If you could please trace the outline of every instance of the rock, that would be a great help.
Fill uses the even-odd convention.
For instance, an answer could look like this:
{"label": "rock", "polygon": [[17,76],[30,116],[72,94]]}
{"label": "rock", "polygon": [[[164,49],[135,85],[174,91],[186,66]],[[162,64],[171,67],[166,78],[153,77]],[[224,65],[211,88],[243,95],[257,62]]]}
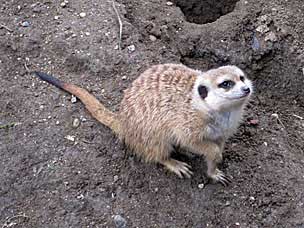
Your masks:
{"label": "rock", "polygon": [[38,5],[34,4],[33,7],[32,11],[35,13],[41,13],[42,11],[42,7]]}
{"label": "rock", "polygon": [[72,126],[75,128],[79,127],[80,123],[80,120],[77,118],[76,117],[73,121]]}
{"label": "rock", "polygon": [[158,38],[162,37],[161,36],[161,32],[162,34],[160,27],[156,26],[155,26],[150,30],[150,34]]}
{"label": "rock", "polygon": [[117,228],[126,228],[126,221],[123,217],[119,215],[115,215],[114,218],[114,222]]}
{"label": "rock", "polygon": [[85,117],[81,116],[80,117],[81,122],[86,122],[87,120]]}
{"label": "rock", "polygon": [[254,50],[258,50],[260,48],[260,44],[258,39],[255,34],[253,37],[252,47]]}
{"label": "rock", "polygon": [[113,181],[116,182],[117,182],[119,178],[118,175],[116,175],[113,177]]}
{"label": "rock", "polygon": [[259,124],[259,120],[257,119],[253,119],[249,121],[249,124],[255,126]]}
{"label": "rock", "polygon": [[135,45],[131,45],[127,47],[128,51],[131,53],[135,51],[136,50]]}
{"label": "rock", "polygon": [[60,6],[64,8],[65,6],[66,8],[67,3],[66,2],[62,2],[61,1]]}
{"label": "rock", "polygon": [[76,103],[77,102],[77,98],[76,97],[72,95],[71,101],[72,103]]}
{"label": "rock", "polygon": [[59,18],[59,16],[57,15],[53,17],[55,18],[53,19],[58,20]]}
{"label": "rock", "polygon": [[67,135],[65,138],[70,141],[74,142],[75,140],[75,136]]}
{"label": "rock", "polygon": [[279,118],[278,114],[277,113],[274,113],[270,115],[275,118]]}
{"label": "rock", "polygon": [[264,34],[269,31],[269,30],[268,26],[263,24],[263,25],[258,26],[256,29],[256,31],[261,32],[259,33]]}
{"label": "rock", "polygon": [[126,80],[127,78],[127,76],[125,74],[123,77],[122,75],[122,80]]}
{"label": "rock", "polygon": [[171,6],[173,5],[173,2],[168,1],[167,0],[166,5]]}
{"label": "rock", "polygon": [[271,31],[271,32],[268,33],[265,38],[265,41],[269,41],[273,42],[277,41],[277,38],[275,33]]}
{"label": "rock", "polygon": [[90,36],[90,32],[85,32],[86,37],[87,36]]}
{"label": "rock", "polygon": [[199,190],[200,189],[203,189],[205,187],[204,183],[202,183],[198,185]]}
{"label": "rock", "polygon": [[86,17],[86,13],[84,12],[82,12],[78,15],[82,18]]}
{"label": "rock", "polygon": [[27,21],[23,21],[21,24],[22,27],[29,27],[30,25],[31,24]]}
{"label": "rock", "polygon": [[157,40],[157,38],[153,35],[149,35],[150,40],[153,42]]}

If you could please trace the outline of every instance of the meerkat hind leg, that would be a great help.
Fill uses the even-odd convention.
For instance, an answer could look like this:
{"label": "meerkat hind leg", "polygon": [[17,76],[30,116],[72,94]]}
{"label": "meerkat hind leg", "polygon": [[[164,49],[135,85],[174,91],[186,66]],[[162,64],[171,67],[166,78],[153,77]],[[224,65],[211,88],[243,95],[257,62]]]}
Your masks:
{"label": "meerkat hind leg", "polygon": [[188,164],[184,162],[179,161],[172,158],[170,158],[168,159],[160,162],[160,163],[165,166],[168,170],[174,173],[180,177],[181,179],[184,176],[188,178],[190,178],[193,174],[194,173],[190,170],[191,168],[192,167]]}

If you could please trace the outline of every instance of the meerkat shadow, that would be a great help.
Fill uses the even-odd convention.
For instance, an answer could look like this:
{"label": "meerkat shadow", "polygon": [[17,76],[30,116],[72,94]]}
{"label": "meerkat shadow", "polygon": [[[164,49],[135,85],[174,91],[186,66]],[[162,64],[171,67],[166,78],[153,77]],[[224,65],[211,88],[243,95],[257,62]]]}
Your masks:
{"label": "meerkat shadow", "polygon": [[180,147],[181,146],[174,146],[174,149],[171,154],[171,157],[177,160],[185,162],[191,166],[191,170],[195,173],[194,174],[192,178],[201,177],[202,174],[203,179],[206,179],[207,178],[205,174],[207,170],[207,164],[206,164],[204,156],[200,156],[196,154],[195,154],[188,150]]}

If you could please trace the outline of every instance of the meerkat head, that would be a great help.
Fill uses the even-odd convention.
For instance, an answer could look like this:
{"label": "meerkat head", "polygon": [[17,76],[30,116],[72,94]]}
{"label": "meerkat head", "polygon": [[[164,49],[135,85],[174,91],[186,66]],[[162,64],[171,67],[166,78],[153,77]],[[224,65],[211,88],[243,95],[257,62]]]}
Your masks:
{"label": "meerkat head", "polygon": [[192,101],[195,108],[203,110],[210,109],[220,111],[227,111],[235,109],[244,105],[248,100],[252,93],[253,88],[252,83],[245,75],[242,70],[235,66],[223,66],[218,68],[210,70],[199,75],[195,83],[193,90],[193,99]]}

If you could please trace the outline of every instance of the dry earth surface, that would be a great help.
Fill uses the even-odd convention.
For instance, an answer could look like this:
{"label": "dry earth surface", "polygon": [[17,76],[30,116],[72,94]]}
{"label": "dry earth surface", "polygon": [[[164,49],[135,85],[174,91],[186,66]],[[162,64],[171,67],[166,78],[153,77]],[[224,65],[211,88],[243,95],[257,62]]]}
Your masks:
{"label": "dry earth surface", "polygon": [[[119,22],[111,0],[71,0],[67,2],[44,0],[1,0],[0,9],[0,203],[0,227],[188,227],[201,228],[242,227],[246,228],[271,227],[304,228],[304,71],[304,2],[300,0],[203,0],[175,0],[170,3],[164,0],[118,0],[114,2],[123,23],[121,46],[119,51]],[[49,72],[68,82],[72,82],[86,88],[112,110],[118,110],[123,91],[140,73],[153,64],[170,62],[181,63],[203,70],[226,64],[235,64],[242,68],[255,83],[255,95],[248,107],[248,111],[238,133],[227,142],[222,169],[233,178],[232,184],[227,187],[209,184],[204,173],[206,168],[203,158],[181,156],[192,164],[195,175],[191,180],[182,180],[157,165],[143,163],[131,156],[109,129],[101,125],[91,117],[80,102],[72,103],[70,95],[38,80],[29,71],[36,70]]]}

